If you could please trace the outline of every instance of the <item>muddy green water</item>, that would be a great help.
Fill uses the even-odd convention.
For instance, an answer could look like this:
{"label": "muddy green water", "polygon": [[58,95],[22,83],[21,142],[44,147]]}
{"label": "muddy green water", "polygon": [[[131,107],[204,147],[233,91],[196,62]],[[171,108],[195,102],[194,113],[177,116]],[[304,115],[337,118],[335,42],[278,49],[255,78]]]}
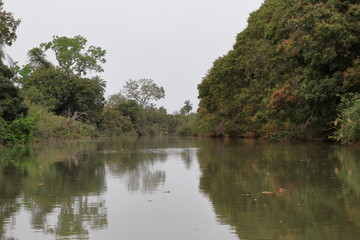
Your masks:
{"label": "muddy green water", "polygon": [[74,239],[115,240],[121,239],[134,240],[287,240],[335,239],[354,240],[360,237],[360,149],[356,147],[333,146],[319,143],[303,144],[268,144],[251,141],[161,137],[149,138],[132,138],[104,139],[43,144],[30,147],[0,148],[0,240]]}

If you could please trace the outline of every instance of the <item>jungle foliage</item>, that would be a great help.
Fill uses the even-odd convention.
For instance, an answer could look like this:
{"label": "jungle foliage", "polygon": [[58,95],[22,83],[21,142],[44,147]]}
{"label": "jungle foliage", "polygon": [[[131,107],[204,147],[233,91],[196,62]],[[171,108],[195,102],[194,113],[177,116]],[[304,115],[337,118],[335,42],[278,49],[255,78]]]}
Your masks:
{"label": "jungle foliage", "polygon": [[[178,129],[183,123],[182,118],[185,117],[178,114],[174,115],[168,114],[166,109],[163,107],[156,107],[152,101],[156,101],[165,96],[165,92],[163,88],[158,86],[152,79],[141,79],[139,80],[130,80],[124,84],[124,89],[117,94],[111,95],[105,108],[103,116],[103,120],[100,125],[100,130],[105,132],[109,135],[132,134],[136,134],[141,136],[146,135],[161,135],[176,134]],[[130,84],[132,89],[130,92]]]}
{"label": "jungle foliage", "polygon": [[[295,139],[305,139],[317,137],[325,137],[335,134],[344,141],[359,140],[360,130],[350,129],[342,124],[334,125],[337,118],[343,119],[350,111],[354,119],[360,119],[359,111],[354,111],[358,104],[351,105],[341,104],[342,100],[346,94],[360,94],[360,5],[358,1],[325,0],[266,0],[260,8],[249,16],[247,28],[238,35],[232,50],[215,61],[212,67],[198,87],[200,102],[198,125],[202,134],[215,135],[243,136],[250,133],[276,140]],[[350,130],[352,136],[347,136]]]}

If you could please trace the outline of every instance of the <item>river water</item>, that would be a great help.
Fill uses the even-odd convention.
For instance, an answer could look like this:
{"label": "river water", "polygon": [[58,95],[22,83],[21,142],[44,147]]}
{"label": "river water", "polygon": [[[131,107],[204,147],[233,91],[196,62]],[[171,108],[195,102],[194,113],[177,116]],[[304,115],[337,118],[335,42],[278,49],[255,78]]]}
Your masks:
{"label": "river water", "polygon": [[125,137],[124,138],[88,140],[41,144],[28,147],[0,148],[0,240],[78,239],[181,240],[263,240],[360,239],[360,148],[329,145],[320,143],[295,144],[273,143],[262,143],[254,141],[165,137],[145,138]]}

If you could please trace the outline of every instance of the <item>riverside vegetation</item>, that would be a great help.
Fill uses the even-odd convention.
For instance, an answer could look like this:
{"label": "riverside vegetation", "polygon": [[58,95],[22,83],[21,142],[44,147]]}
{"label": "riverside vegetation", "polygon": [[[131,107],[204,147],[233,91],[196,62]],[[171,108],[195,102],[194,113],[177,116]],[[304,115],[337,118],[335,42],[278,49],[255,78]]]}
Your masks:
{"label": "riverside vegetation", "polygon": [[[189,134],[188,123],[193,117],[189,115],[192,108],[190,102],[186,100],[183,113],[169,115],[164,107],[157,108],[153,102],[165,97],[165,91],[151,79],[128,80],[123,90],[105,100],[104,95],[106,83],[99,74],[104,71],[102,66],[106,61],[105,57],[106,51],[100,47],[88,46],[87,39],[82,36],[67,37],[63,36],[54,36],[51,41],[43,43],[28,51],[28,64],[19,67],[4,51],[4,46],[11,46],[16,39],[16,31],[20,23],[12,14],[3,9],[3,2],[0,0],[0,92],[0,145],[11,144],[20,144],[36,140],[57,139],[65,139],[89,136],[111,136],[125,134],[152,135],[163,134]],[[56,56],[56,64],[49,61],[47,57],[48,52]]]}
{"label": "riverside vegetation", "polygon": [[[168,114],[165,108],[155,106],[153,102],[165,97],[165,91],[151,79],[128,80],[120,92],[105,99],[104,94],[106,84],[99,74],[104,71],[101,65],[105,63],[106,50],[95,46],[88,46],[86,38],[82,36],[68,37],[54,36],[52,40],[41,44],[28,52],[28,64],[20,67],[16,64],[5,64],[6,54],[3,50],[4,45],[11,46],[16,39],[16,30],[20,23],[11,13],[5,11],[0,0],[0,144],[8,144],[55,138],[65,139],[86,136],[134,134],[143,135],[171,134],[217,136],[255,136],[277,141],[302,140],[325,138],[344,143],[360,141],[360,5],[357,0],[342,1],[338,0],[317,1],[313,0],[266,0],[261,7],[250,15],[247,28],[237,36],[233,49],[227,54],[217,59],[198,87],[200,102],[198,114],[190,114],[192,107],[190,101],[186,100],[179,114]],[[56,63],[50,62],[46,55],[49,51],[56,56]]]}
{"label": "riverside vegetation", "polygon": [[203,134],[219,136],[225,135],[236,136],[253,135],[273,140],[305,140],[317,138],[330,138],[342,142],[359,142],[360,136],[360,5],[358,0],[266,0],[261,7],[250,15],[247,28],[238,35],[232,51],[216,60],[199,87],[200,107],[198,112],[200,131]]}

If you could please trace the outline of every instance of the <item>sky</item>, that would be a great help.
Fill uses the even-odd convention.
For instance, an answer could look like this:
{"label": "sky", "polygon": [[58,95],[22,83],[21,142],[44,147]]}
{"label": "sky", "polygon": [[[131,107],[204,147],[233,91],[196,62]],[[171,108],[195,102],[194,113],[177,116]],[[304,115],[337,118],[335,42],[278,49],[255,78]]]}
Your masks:
{"label": "sky", "polygon": [[246,28],[249,14],[261,6],[264,0],[113,0],[3,0],[5,10],[13,13],[16,18],[22,21],[17,33],[17,41],[9,48],[5,49],[6,53],[21,65],[26,64],[26,54],[31,48],[36,47],[41,43],[51,41],[54,35],[72,37],[80,34],[87,39],[89,45],[99,46],[107,51],[106,57],[107,63],[103,65],[105,71],[99,75],[107,82],[106,97],[112,94],[118,93],[129,79],[137,80],[143,78],[153,79],[155,83],[165,89],[165,98],[155,103],[158,107],[163,106],[171,113],[178,111],[183,107],[185,100],[190,100],[195,111],[199,103],[197,87],[216,59],[226,54],[232,47],[235,42],[236,35]]}

